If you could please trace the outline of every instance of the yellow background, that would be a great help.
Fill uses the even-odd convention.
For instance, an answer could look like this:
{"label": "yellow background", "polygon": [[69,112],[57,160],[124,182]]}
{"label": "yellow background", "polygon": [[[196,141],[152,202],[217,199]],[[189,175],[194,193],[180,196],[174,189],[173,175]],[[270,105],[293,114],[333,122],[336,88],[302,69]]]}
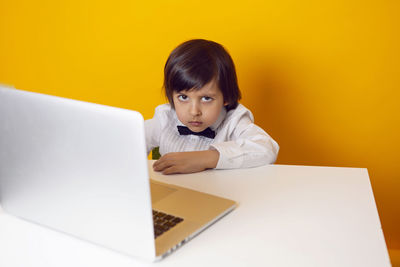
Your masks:
{"label": "yellow background", "polygon": [[399,135],[400,125],[399,94],[400,76],[400,2],[395,0],[371,1],[342,0],[328,1],[297,1],[293,0],[273,1],[190,1],[186,0],[160,1],[117,0],[113,1],[0,0],[0,83],[12,84],[17,88],[138,110],[147,118],[152,117],[155,105],[166,102],[161,89],[164,63],[170,51],[181,42],[193,38],[206,38],[222,43],[229,51],[234,59],[243,96],[242,102],[253,111],[257,123],[275,138],[281,146],[278,164],[295,164],[367,167],[369,172],[388,247],[400,250],[400,193]]}

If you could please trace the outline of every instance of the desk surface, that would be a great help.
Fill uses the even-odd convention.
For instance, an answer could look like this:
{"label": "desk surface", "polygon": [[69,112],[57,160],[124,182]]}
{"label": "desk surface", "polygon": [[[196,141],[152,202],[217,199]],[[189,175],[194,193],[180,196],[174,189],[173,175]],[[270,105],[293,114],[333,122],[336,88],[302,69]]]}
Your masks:
{"label": "desk surface", "polygon": [[367,171],[366,169],[275,165],[270,165],[256,168],[235,170],[211,170],[195,174],[166,176],[155,173],[151,174],[153,179],[186,187],[232,199],[238,202],[238,208],[160,262],[154,264],[138,261],[131,258],[13,217],[0,210],[0,266],[10,267],[19,266],[57,267],[102,266],[122,267],[127,266],[258,266],[380,266],[391,266],[385,243]]}

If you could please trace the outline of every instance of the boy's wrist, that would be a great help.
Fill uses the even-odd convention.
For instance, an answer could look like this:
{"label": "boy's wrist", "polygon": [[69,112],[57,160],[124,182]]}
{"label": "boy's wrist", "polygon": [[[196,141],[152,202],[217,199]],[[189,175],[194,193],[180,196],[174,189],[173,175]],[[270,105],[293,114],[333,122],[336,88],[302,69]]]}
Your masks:
{"label": "boy's wrist", "polygon": [[211,169],[216,168],[217,164],[218,164],[219,156],[219,152],[216,150],[207,150],[203,152],[207,153],[206,154],[206,158],[205,156],[206,164],[205,162],[206,169]]}

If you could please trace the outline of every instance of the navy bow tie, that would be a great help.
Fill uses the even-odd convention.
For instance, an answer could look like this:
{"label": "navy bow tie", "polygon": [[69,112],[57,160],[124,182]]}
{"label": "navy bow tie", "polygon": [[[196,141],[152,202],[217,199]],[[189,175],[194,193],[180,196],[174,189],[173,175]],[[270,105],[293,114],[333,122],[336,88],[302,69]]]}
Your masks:
{"label": "navy bow tie", "polygon": [[184,126],[177,126],[178,130],[180,135],[192,135],[203,136],[209,138],[214,139],[215,135],[215,131],[211,130],[209,127],[204,130],[200,132],[195,132],[191,131],[188,127]]}

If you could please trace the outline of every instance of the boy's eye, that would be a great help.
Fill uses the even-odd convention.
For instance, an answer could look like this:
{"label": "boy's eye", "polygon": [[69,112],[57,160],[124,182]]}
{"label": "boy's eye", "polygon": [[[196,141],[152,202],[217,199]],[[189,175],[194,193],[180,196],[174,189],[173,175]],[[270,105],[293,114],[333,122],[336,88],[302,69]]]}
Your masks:
{"label": "boy's eye", "polygon": [[188,97],[185,95],[178,95],[178,99],[182,101],[186,101]]}
{"label": "boy's eye", "polygon": [[209,102],[213,100],[213,98],[207,96],[203,96],[202,99],[202,101],[207,102]]}

